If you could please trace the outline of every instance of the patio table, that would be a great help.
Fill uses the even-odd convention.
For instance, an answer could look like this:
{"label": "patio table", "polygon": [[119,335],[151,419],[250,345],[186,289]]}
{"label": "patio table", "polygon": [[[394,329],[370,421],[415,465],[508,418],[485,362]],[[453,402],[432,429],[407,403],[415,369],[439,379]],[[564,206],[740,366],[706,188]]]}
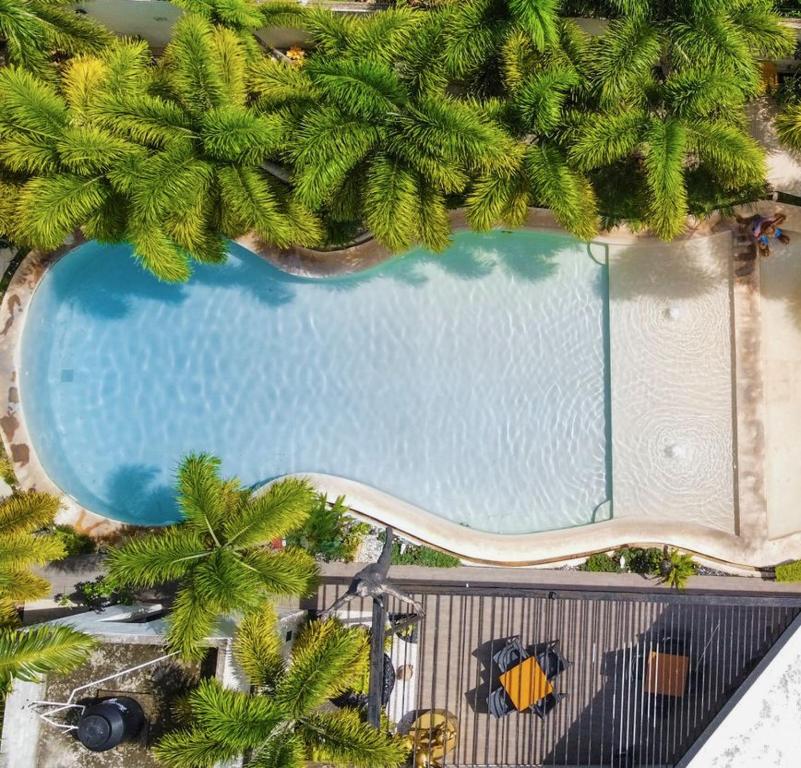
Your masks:
{"label": "patio table", "polygon": [[688,676],[690,659],[686,656],[651,651],[648,660],[644,686],[647,693],[677,697],[684,697]]}
{"label": "patio table", "polygon": [[553,687],[535,657],[529,657],[500,676],[499,680],[513,704],[518,711],[523,711],[531,707],[553,691]]}

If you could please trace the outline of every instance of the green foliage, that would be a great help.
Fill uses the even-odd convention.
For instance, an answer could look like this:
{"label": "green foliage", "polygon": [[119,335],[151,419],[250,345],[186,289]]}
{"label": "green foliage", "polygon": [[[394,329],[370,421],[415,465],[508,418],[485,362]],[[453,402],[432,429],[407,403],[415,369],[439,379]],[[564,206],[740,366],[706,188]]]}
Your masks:
{"label": "green foliage", "polygon": [[190,722],[186,729],[166,735],[153,749],[160,762],[168,768],[184,768],[188,766],[211,766],[223,759],[229,760],[248,753],[248,765],[302,768],[308,760],[367,768],[389,768],[402,764],[407,752],[400,740],[365,723],[357,712],[347,709],[321,709],[330,700],[358,683],[370,663],[367,634],[360,628],[345,628],[333,619],[308,624],[297,638],[287,663],[281,657],[274,612],[268,610],[247,616],[235,639],[235,654],[256,687],[248,694],[224,688],[215,680],[206,680],[189,696]]}
{"label": "green foliage", "polygon": [[65,551],[62,541],[48,530],[59,507],[59,498],[48,494],[31,491],[22,493],[16,493],[0,502],[0,626],[14,622],[16,615],[16,606],[26,601],[42,598],[49,593],[49,583],[43,578],[30,570],[32,566],[41,565],[64,557]]}
{"label": "green foliage", "polygon": [[606,553],[596,553],[589,556],[585,562],[579,568],[580,570],[594,572],[607,572],[616,573],[621,571],[619,558],[615,555],[610,555]]}
{"label": "green foliage", "polygon": [[0,695],[5,695],[10,689],[13,679],[28,681],[35,681],[48,672],[66,673],[82,665],[98,643],[94,638],[66,626],[52,626],[40,625],[26,630],[5,628],[0,629]]}
{"label": "green foliage", "polygon": [[683,553],[673,548],[665,552],[661,568],[661,581],[669,586],[679,590],[684,589],[689,578],[696,573],[697,569],[691,555],[687,553]]}
{"label": "green foliage", "polygon": [[204,454],[191,454],[183,461],[178,472],[178,495],[183,522],[137,536],[109,553],[109,575],[115,585],[147,588],[173,581],[179,581],[177,597],[169,620],[168,645],[188,659],[198,659],[204,654],[203,643],[212,631],[218,618],[256,610],[268,599],[276,595],[303,595],[308,593],[316,576],[314,560],[302,550],[272,551],[268,545],[303,524],[316,503],[316,495],[307,482],[296,479],[279,480],[261,493],[243,487],[238,480],[220,478],[220,460]]}
{"label": "green foliage", "polygon": [[99,610],[112,605],[132,605],[135,599],[135,595],[130,589],[115,583],[113,579],[106,576],[98,576],[94,580],[75,583],[74,593],[68,596],[62,596],[61,602],[66,605],[77,603],[95,610]]}
{"label": "green foliage", "polygon": [[55,538],[59,540],[63,546],[65,552],[65,556],[70,557],[94,553],[96,549],[96,545],[94,539],[87,534],[78,532],[75,528],[69,525],[56,525],[54,533]]}
{"label": "green foliage", "polygon": [[71,0],[0,0],[0,58],[3,50],[8,63],[24,67],[29,71],[46,78],[54,78],[56,73],[55,56],[59,54],[73,55],[83,53],[97,52],[110,43],[113,37],[109,31],[89,18],[75,14]]}
{"label": "green foliage", "polygon": [[642,575],[651,576],[655,576],[659,575],[663,558],[662,550],[657,548],[624,548],[616,552],[616,556],[622,557],[626,568],[632,572]]}
{"label": "green foliage", "polygon": [[780,564],[775,567],[775,577],[777,582],[796,582],[801,581],[801,560],[798,560]]}
{"label": "green foliage", "polygon": [[450,568],[459,566],[461,563],[460,559],[450,554],[421,545],[407,544],[402,551],[400,541],[394,540],[391,562],[395,565],[414,565],[428,567]]}
{"label": "green foliage", "polygon": [[302,527],[288,534],[286,538],[287,545],[300,547],[325,562],[336,561],[352,562],[363,538],[370,530],[370,525],[357,521],[349,516],[344,496],[338,497],[333,504],[329,504],[325,495],[320,493],[314,508]]}

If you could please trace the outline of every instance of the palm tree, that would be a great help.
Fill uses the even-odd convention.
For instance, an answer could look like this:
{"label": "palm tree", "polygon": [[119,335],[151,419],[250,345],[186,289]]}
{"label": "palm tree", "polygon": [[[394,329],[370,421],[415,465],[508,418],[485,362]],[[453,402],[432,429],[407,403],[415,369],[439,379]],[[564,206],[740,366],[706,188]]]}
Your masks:
{"label": "palm tree", "polygon": [[368,19],[344,21],[330,15],[327,29],[314,31],[320,49],[300,68],[278,61],[265,61],[253,75],[253,87],[267,113],[290,112],[295,120],[286,159],[294,165],[295,196],[308,207],[323,211],[331,221],[361,221],[381,243],[393,250],[403,250],[420,241],[433,250],[442,250],[450,240],[447,197],[464,192],[471,174],[513,168],[514,142],[476,106],[422,85],[412,61],[397,54],[418,27],[421,14],[398,10],[384,12]]}
{"label": "palm tree", "polygon": [[49,584],[45,578],[31,572],[30,567],[43,564],[65,557],[65,551],[61,540],[46,530],[52,523],[59,506],[59,499],[52,495],[31,491],[23,493],[16,493],[0,502],[0,626],[16,623],[16,606],[26,601],[42,598],[49,593]]}
{"label": "palm tree", "polygon": [[683,553],[674,548],[668,550],[666,547],[661,566],[661,582],[666,584],[679,590],[684,589],[689,578],[696,573],[696,567],[691,555],[687,553]]}
{"label": "palm tree", "polygon": [[612,0],[622,16],[611,22],[607,33],[594,39],[581,57],[589,91],[580,112],[566,118],[566,130],[570,137],[568,159],[582,170],[593,174],[603,210],[642,220],[666,240],[682,232],[688,211],[697,208],[698,198],[733,199],[765,184],[764,152],[744,130],[743,101],[759,92],[760,57],[781,55],[791,49],[787,32],[773,13],[770,2],[743,3],[714,0],[682,0],[677,3],[660,3],[643,0]]}
{"label": "palm tree", "polygon": [[204,768],[248,754],[248,765],[276,768],[303,768],[309,760],[358,768],[390,768],[402,764],[408,750],[396,739],[366,724],[355,710],[322,708],[333,698],[351,688],[364,676],[368,662],[367,634],[358,628],[345,629],[334,619],[308,624],[296,639],[288,663],[283,660],[274,614],[269,609],[246,618],[240,627],[236,643],[236,655],[254,686],[250,694],[226,689],[214,680],[205,680],[188,696],[192,722],[188,728],[166,735],[153,749],[159,761],[168,768]]}
{"label": "palm tree", "polygon": [[503,76],[505,98],[487,100],[484,108],[518,140],[517,162],[512,172],[497,171],[478,177],[468,198],[468,217],[473,228],[483,230],[500,223],[518,227],[523,223],[530,205],[548,206],[566,229],[582,239],[591,239],[597,232],[597,206],[593,189],[588,179],[568,158],[569,147],[565,127],[567,113],[582,99],[585,81],[579,68],[568,52],[574,49],[584,50],[587,38],[570,21],[560,24],[560,47],[554,46],[544,53],[539,52],[523,37],[516,38],[513,56],[511,45],[506,48],[509,55]]}
{"label": "palm tree", "polygon": [[42,675],[53,672],[58,673],[66,673],[78,667],[86,661],[90,653],[97,646],[97,641],[90,636],[66,626],[55,626],[41,625],[24,630],[20,629],[0,628],[0,698],[9,693],[13,679],[34,682]]}
{"label": "palm tree", "polygon": [[313,557],[300,550],[272,551],[271,542],[304,523],[316,501],[316,495],[308,483],[298,479],[287,479],[274,483],[262,494],[241,486],[238,480],[220,478],[220,460],[205,454],[192,454],[183,461],[178,471],[178,500],[183,522],[135,538],[110,553],[108,563],[111,583],[147,588],[170,582],[179,582],[177,595],[169,621],[167,644],[187,659],[198,659],[204,654],[203,642],[213,630],[218,618],[251,611],[274,595],[301,595],[308,592],[317,573]]}
{"label": "palm tree", "polygon": [[0,66],[4,63],[20,66],[42,77],[51,78],[55,77],[54,54],[58,53],[72,55],[99,51],[113,40],[113,35],[101,25],[86,17],[76,14],[72,0],[0,0]]}
{"label": "palm tree", "polygon": [[71,62],[63,77],[64,98],[47,85],[16,69],[0,74],[0,161],[8,171],[23,177],[10,180],[17,188],[13,238],[46,250],[56,247],[78,226],[89,237],[109,242],[130,241],[140,262],[163,280],[182,281],[190,276],[190,259],[214,263],[225,259],[226,240],[251,232],[274,244],[286,246],[296,242],[315,242],[320,237],[316,220],[296,201],[288,199],[288,186],[266,170],[263,163],[285,145],[287,126],[281,115],[261,115],[248,105],[247,51],[236,33],[190,13],[180,19],[157,69],[151,66],[146,44],[122,42],[96,57],[82,57]]}
{"label": "palm tree", "polygon": [[791,148],[797,151],[801,151],[801,105],[797,104],[792,104],[785,107],[783,111],[776,116],[775,125],[778,135],[782,142]]}

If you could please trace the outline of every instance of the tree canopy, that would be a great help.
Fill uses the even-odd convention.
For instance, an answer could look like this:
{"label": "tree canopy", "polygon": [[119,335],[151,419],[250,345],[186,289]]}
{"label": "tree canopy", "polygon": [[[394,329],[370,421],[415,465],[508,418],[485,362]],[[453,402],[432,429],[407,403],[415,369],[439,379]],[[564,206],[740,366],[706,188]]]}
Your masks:
{"label": "tree canopy", "polygon": [[248,765],[303,768],[308,761],[365,768],[394,768],[402,763],[408,751],[399,740],[367,724],[357,711],[347,708],[322,707],[331,699],[353,687],[363,678],[368,664],[367,633],[359,628],[345,628],[334,619],[312,622],[305,627],[294,642],[288,662],[283,659],[274,613],[269,607],[251,615],[240,624],[235,644],[235,654],[253,685],[252,692],[246,693],[224,688],[214,680],[203,681],[188,697],[190,716],[188,727],[166,735],[155,747],[155,755],[166,768],[210,768],[217,764],[248,754]]}
{"label": "tree canopy", "polygon": [[115,583],[146,588],[177,581],[177,595],[169,619],[168,646],[188,659],[199,659],[204,653],[203,641],[212,634],[218,619],[237,616],[260,608],[268,598],[284,595],[304,595],[312,588],[317,568],[312,557],[300,549],[273,550],[270,545],[287,532],[303,524],[316,502],[316,494],[306,481],[291,479],[277,481],[260,494],[234,480],[220,477],[220,460],[205,454],[192,454],[183,461],[178,471],[178,502],[183,522],[137,536],[108,555],[109,577]]}
{"label": "tree canopy", "polygon": [[[766,181],[763,151],[745,132],[744,104],[761,92],[762,59],[789,55],[793,41],[766,0],[430,0],[357,16],[276,0],[175,0],[186,12],[175,26],[172,41],[155,61],[145,44],[85,33],[68,45],[60,36],[40,37],[43,65],[10,54],[20,8],[37,10],[26,23],[69,13],[57,0],[0,0],[0,32],[11,64],[0,71],[0,233],[20,243],[51,250],[76,228],[101,241],[130,241],[142,264],[164,280],[187,280],[192,260],[223,261],[227,239],[252,233],[273,246],[340,244],[364,229],[393,251],[419,243],[439,251],[450,242],[450,209],[466,205],[470,224],[480,230],[500,224],[521,225],[530,206],[549,207],[563,226],[579,238],[591,238],[600,225],[626,220],[668,239],[683,231],[688,213],[700,214],[758,191]],[[310,39],[300,62],[267,48],[254,34],[269,25],[302,28]],[[779,120],[779,133],[791,145],[800,133],[793,110]],[[563,17],[574,12],[606,17],[589,31]]]}

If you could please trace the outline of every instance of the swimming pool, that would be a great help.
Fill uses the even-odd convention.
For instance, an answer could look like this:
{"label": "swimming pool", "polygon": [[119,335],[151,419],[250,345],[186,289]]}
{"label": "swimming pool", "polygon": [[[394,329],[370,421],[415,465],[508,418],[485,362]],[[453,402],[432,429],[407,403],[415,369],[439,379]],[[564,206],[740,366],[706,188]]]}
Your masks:
{"label": "swimming pool", "polygon": [[515,534],[591,523],[595,509],[610,497],[608,433],[607,267],[590,256],[587,246],[565,236],[531,231],[485,233],[457,232],[452,248],[437,257],[419,249],[358,275],[317,280],[289,276],[234,243],[225,266],[198,266],[188,285],[161,284],[135,264],[128,247],[85,243],[57,262],[42,279],[27,312],[20,354],[20,397],[33,447],[52,481],[89,510],[132,524],[158,524],[177,519],[172,478],[182,456],[193,450],[220,455],[224,472],[254,484],[291,472],[320,472],[358,480],[450,520],[481,530]]}

